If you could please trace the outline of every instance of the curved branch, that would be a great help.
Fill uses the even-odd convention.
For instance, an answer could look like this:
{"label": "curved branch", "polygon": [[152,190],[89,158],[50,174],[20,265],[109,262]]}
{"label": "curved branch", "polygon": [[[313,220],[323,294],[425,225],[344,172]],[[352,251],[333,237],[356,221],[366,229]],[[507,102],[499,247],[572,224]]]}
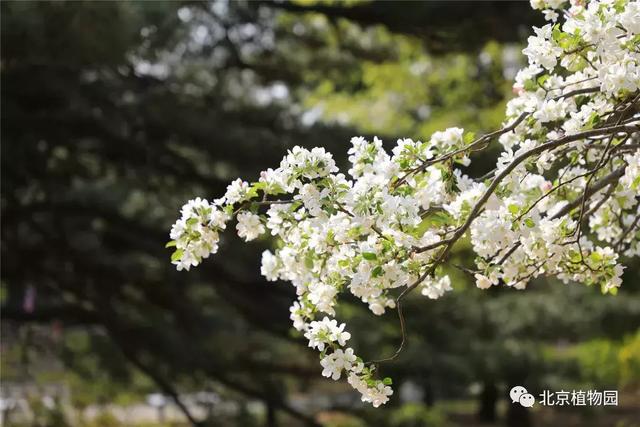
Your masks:
{"label": "curved branch", "polygon": [[[515,168],[529,158],[565,144],[581,140],[590,136],[623,132],[630,133],[640,131],[640,126],[619,125],[590,130],[567,136],[542,144],[527,151],[514,158],[512,162],[499,172],[472,209],[465,222],[455,232],[451,238],[438,242],[442,245],[447,244],[432,264],[416,281],[402,291],[396,300],[397,309],[400,322],[402,338],[400,346],[393,355],[370,363],[381,363],[391,361],[397,358],[407,344],[404,316],[402,310],[402,299],[423,282],[428,276],[432,275],[436,268],[448,255],[457,241],[463,236],[480,212],[482,208],[504,178],[510,174]],[[624,167],[611,174],[606,178],[590,187],[591,195],[624,173]],[[582,197],[573,202],[579,205],[582,201]],[[416,250],[423,251],[423,247]]]}
{"label": "curved branch", "polygon": [[[591,197],[591,196],[599,191],[608,185],[616,181],[625,174],[625,169],[626,168],[622,167],[615,170],[604,177],[588,188],[585,192],[587,198]],[[555,219],[559,218],[568,213],[575,208],[581,205],[582,201],[582,196],[575,199],[564,207],[551,217],[551,219]]]}
{"label": "curved branch", "polygon": [[486,142],[495,137],[511,131],[515,129],[530,113],[528,112],[523,112],[519,117],[514,120],[511,124],[493,132],[483,135],[464,147],[445,154],[437,158],[424,162],[419,166],[409,171],[397,181],[393,183],[392,188],[394,189],[405,183],[408,177],[414,174],[425,170],[428,166],[442,162],[473,149],[476,146]]}

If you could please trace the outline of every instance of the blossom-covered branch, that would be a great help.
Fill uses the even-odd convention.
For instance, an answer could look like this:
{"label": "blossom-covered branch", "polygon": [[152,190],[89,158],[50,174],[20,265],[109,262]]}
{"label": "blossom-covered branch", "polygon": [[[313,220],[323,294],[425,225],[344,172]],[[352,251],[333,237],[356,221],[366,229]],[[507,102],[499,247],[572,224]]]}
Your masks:
{"label": "blossom-covered branch", "polygon": [[[457,242],[468,235],[476,256],[474,269],[463,268],[474,276],[477,287],[483,289],[499,284],[523,290],[533,278],[544,275],[601,287],[602,293],[617,293],[623,270],[619,256],[640,256],[640,2],[623,0],[590,2],[551,0],[533,0],[533,8],[542,9],[548,24],[535,30],[523,51],[530,64],[518,73],[513,91],[518,95],[507,104],[504,127],[480,137],[457,127],[434,133],[426,142],[400,139],[389,154],[378,139],[353,138],[348,152],[351,169],[341,174],[330,153],[321,148],[292,148],[277,168],[264,171],[257,182],[232,181],[223,197],[210,202],[200,198],[187,202],[171,231],[172,261],[179,270],[188,270],[218,250],[219,235],[234,218],[238,235],[248,242],[268,232],[279,240],[278,250],[263,252],[261,272],[269,281],[282,280],[291,282],[299,296],[290,309],[293,324],[320,353],[322,375],[337,380],[346,375],[348,382],[376,407],[387,402],[392,392],[390,379],[377,376],[378,364],[396,358],[407,343],[401,300],[417,287],[426,298],[437,299],[453,288],[443,268]],[[397,308],[402,336],[401,345],[392,356],[366,364],[347,343],[352,335],[334,318],[341,296],[347,292],[360,299],[376,316]],[[496,140],[504,147],[493,172],[475,179],[464,174],[474,152],[482,150]]]}

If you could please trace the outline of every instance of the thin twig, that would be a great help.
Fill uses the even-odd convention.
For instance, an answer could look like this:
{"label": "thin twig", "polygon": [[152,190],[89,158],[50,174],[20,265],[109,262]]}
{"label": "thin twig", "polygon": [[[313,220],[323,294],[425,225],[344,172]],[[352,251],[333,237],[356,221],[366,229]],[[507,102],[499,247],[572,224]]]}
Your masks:
{"label": "thin twig", "polygon": [[408,177],[425,169],[431,165],[445,161],[457,155],[462,154],[472,149],[476,146],[485,142],[487,142],[492,138],[503,134],[513,130],[531,113],[527,112],[523,112],[519,117],[514,120],[511,124],[493,132],[483,135],[464,147],[445,154],[439,157],[422,163],[422,164],[406,173],[403,177],[393,183],[392,188],[394,189],[405,183]]}

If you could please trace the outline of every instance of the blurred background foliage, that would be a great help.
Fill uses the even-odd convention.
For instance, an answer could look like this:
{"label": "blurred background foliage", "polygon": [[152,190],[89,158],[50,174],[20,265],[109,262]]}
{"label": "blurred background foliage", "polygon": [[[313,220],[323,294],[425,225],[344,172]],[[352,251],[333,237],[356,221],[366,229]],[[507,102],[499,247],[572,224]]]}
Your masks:
{"label": "blurred background foliage", "polygon": [[[515,73],[524,62],[520,51],[531,26],[541,21],[525,2],[380,2],[307,0],[290,2],[244,1],[138,2],[2,2],[2,185],[2,413],[6,424],[99,426],[180,424],[258,426],[323,425],[327,426],[572,425],[632,425],[640,407],[640,308],[638,260],[628,262],[622,290],[615,298],[584,286],[537,280],[524,293],[509,289],[476,290],[466,274],[451,269],[455,292],[435,302],[413,294],[406,308],[410,345],[397,363],[382,366],[383,374],[395,377],[394,401],[378,411],[362,406],[346,384],[322,379],[316,354],[290,328],[288,307],[295,295],[287,283],[267,284],[259,274],[259,253],[274,243],[267,238],[247,245],[226,234],[220,253],[190,274],[174,272],[163,244],[181,203],[194,196],[217,197],[235,176],[254,181],[260,170],[275,166],[286,151],[295,145],[327,147],[344,166],[351,135],[381,136],[389,148],[398,136],[425,140],[436,130],[455,125],[481,133],[499,127]],[[530,391],[619,388],[621,405],[614,411],[524,411],[507,401],[507,389],[523,383]],[[373,359],[392,352],[400,341],[395,312],[376,319],[353,300],[342,307],[338,316],[349,324],[358,352]],[[477,155],[466,173],[479,174],[491,169],[498,147]],[[149,422],[121,412],[141,402],[158,410]],[[460,247],[452,262],[465,265],[473,261],[470,247]],[[169,405],[179,414],[170,418]]]}

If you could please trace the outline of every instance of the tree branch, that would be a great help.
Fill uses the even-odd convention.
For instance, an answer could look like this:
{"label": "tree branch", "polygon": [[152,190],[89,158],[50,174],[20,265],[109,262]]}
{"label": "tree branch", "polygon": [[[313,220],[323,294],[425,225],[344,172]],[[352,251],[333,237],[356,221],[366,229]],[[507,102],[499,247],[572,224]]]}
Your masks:
{"label": "tree branch", "polygon": [[[585,192],[586,197],[588,198],[599,191],[603,188],[612,183],[616,181],[624,175],[625,170],[624,166],[615,170],[604,177],[588,188]],[[566,205],[564,207],[551,217],[551,219],[555,219],[559,218],[568,213],[575,208],[581,205],[582,201],[582,196],[575,199]]]}
{"label": "tree branch", "polygon": [[[404,316],[402,310],[402,299],[423,282],[428,276],[432,275],[436,268],[447,257],[454,245],[464,234],[478,215],[485,204],[501,182],[506,177],[518,166],[530,157],[572,142],[578,141],[593,135],[610,134],[620,132],[636,132],[640,130],[640,126],[617,125],[608,127],[594,129],[567,136],[542,144],[527,151],[514,158],[512,162],[499,172],[472,209],[465,222],[455,232],[451,238],[440,241],[440,245],[446,245],[437,258],[425,272],[413,283],[402,291],[396,300],[397,310],[401,328],[402,339],[400,345],[394,354],[390,357],[374,361],[369,363],[381,363],[391,361],[397,358],[407,344]],[[591,193],[599,190],[613,180],[618,178],[624,174],[624,168],[621,168],[590,188]],[[573,202],[577,207],[582,201],[582,197]],[[425,251],[422,247],[415,251]]]}

